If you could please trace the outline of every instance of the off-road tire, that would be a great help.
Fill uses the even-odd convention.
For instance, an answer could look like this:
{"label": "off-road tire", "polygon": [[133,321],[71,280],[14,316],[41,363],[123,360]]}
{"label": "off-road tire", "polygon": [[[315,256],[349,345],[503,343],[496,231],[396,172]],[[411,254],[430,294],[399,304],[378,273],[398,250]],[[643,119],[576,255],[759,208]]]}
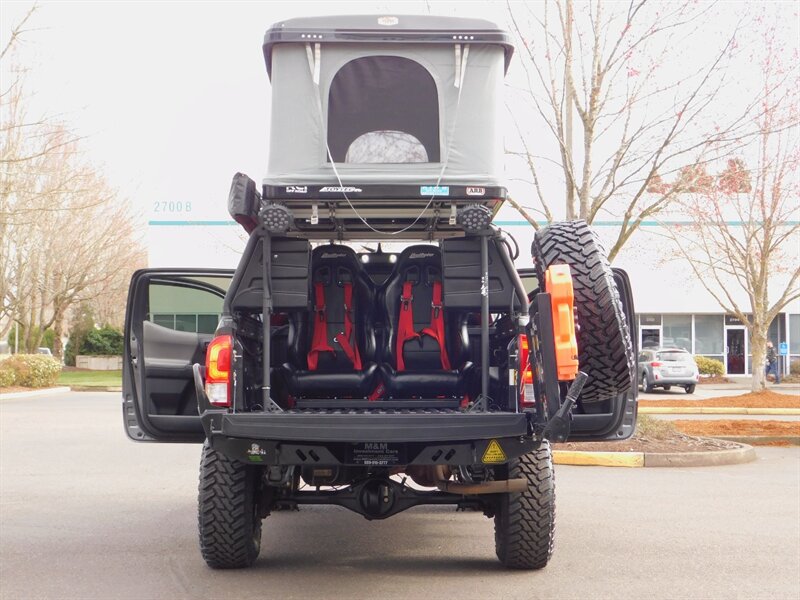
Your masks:
{"label": "off-road tire", "polygon": [[505,567],[513,569],[540,569],[546,566],[553,552],[555,527],[555,483],[551,449],[548,441],[544,441],[538,449],[495,469],[494,479],[509,479],[524,478],[528,480],[528,488],[526,492],[501,495],[496,508],[495,518],[495,545],[497,557]]}
{"label": "off-road tire", "polygon": [[574,301],[577,314],[577,340],[579,355],[579,368],[589,376],[580,396],[582,403],[599,402],[627,392],[636,382],[632,340],[619,294],[607,256],[597,235],[583,220],[553,223],[537,231],[531,247],[541,291],[545,288],[545,270],[555,264],[566,264],[570,267],[574,289]]}
{"label": "off-road tire", "polygon": [[209,567],[217,569],[231,569],[249,567],[254,563],[260,551],[261,531],[261,520],[257,514],[256,495],[260,469],[233,460],[215,451],[206,440],[203,446],[200,473],[198,507],[198,523],[201,554]]}

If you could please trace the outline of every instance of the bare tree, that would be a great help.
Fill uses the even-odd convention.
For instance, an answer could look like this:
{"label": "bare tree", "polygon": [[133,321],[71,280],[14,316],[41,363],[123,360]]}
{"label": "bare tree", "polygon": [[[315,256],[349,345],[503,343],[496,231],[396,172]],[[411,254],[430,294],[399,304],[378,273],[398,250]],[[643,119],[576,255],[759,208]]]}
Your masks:
{"label": "bare tree", "polygon": [[24,337],[20,342],[21,348],[32,352],[40,345],[44,331],[50,327],[55,331],[55,353],[61,355],[61,340],[72,308],[83,302],[107,303],[108,299],[122,300],[130,273],[144,262],[135,217],[130,208],[86,157],[81,141],[61,120],[54,117],[28,115],[25,70],[4,62],[14,57],[13,44],[18,41],[35,9],[31,10],[15,28],[1,54],[3,73],[14,74],[0,93],[0,278],[0,335],[5,335],[14,321],[23,327]]}
{"label": "bare tree", "polygon": [[[567,219],[582,218],[591,223],[606,213],[622,219],[609,255],[612,260],[645,219],[653,218],[673,200],[678,189],[669,186],[660,194],[647,193],[655,176],[670,176],[685,165],[708,163],[728,154],[754,134],[751,117],[761,109],[758,98],[733,104],[723,122],[717,119],[730,84],[737,80],[728,70],[737,48],[738,26],[723,35],[715,35],[714,3],[629,1],[613,3],[597,0],[575,4],[572,0],[548,0],[538,3],[506,3],[511,27],[517,38],[526,79],[508,106],[520,137],[516,145],[506,151],[520,159],[529,172],[534,204],[512,203],[537,228],[534,213],[549,222],[562,204]],[[554,169],[563,179],[565,190],[563,200],[548,198],[540,183],[546,169]],[[685,51],[686,45],[700,46],[699,39],[705,40],[707,60],[698,62],[697,53]],[[520,114],[532,115],[535,129],[526,128]],[[544,130],[548,139],[540,139]]]}
{"label": "bare tree", "polygon": [[766,56],[759,65],[764,81],[764,109],[756,123],[760,134],[743,152],[752,158],[755,167],[749,172],[740,158],[728,160],[727,168],[715,179],[707,176],[702,166],[686,169],[676,188],[680,190],[680,207],[692,217],[692,226],[664,228],[674,241],[679,255],[686,259],[700,282],[726,312],[734,315],[744,323],[749,333],[753,376],[752,391],[761,391],[765,385],[765,353],[769,325],[787,305],[800,299],[800,134],[798,123],[798,101],[800,97],[800,70],[795,62],[787,65],[786,57],[792,56],[776,45],[774,29],[766,28],[763,41]]}

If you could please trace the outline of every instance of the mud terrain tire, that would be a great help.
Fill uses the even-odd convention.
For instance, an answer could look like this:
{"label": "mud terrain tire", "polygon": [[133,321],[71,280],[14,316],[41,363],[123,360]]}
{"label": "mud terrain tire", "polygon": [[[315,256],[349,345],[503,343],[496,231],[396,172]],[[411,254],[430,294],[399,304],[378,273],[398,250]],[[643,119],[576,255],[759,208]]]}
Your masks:
{"label": "mud terrain tire", "polygon": [[527,492],[505,494],[500,497],[495,516],[495,537],[496,555],[506,568],[531,570],[544,568],[550,559],[554,544],[555,522],[555,483],[551,449],[548,441],[544,441],[538,449],[495,469],[494,479],[509,479],[524,478],[528,480]]}
{"label": "mud terrain tire", "polygon": [[209,567],[217,569],[231,569],[249,567],[254,563],[260,551],[261,531],[261,520],[257,514],[255,498],[259,473],[258,469],[230,459],[214,450],[207,439],[203,446],[200,473],[198,507],[198,523],[201,554]]}
{"label": "mud terrain tire", "polygon": [[612,271],[605,252],[597,235],[583,220],[553,223],[537,231],[531,248],[541,289],[544,290],[544,273],[549,266],[556,264],[570,265],[574,288],[574,300],[578,318],[577,338],[580,370],[590,375],[579,399],[584,403],[599,402],[627,392],[635,383],[635,366],[630,332]]}

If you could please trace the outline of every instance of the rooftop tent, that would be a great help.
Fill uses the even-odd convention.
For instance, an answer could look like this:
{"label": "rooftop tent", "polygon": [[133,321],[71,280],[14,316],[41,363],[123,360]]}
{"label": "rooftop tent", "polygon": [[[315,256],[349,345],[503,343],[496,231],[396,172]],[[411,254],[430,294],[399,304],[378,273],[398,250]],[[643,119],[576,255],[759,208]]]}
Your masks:
{"label": "rooftop tent", "polygon": [[513,50],[505,33],[486,20],[424,16],[337,16],[293,19],[275,24],[265,35],[264,53],[272,84],[272,105],[269,166],[264,182],[268,196],[276,197],[306,186],[407,186],[421,194],[421,186],[500,186],[503,150],[498,120],[502,101],[502,80]]}

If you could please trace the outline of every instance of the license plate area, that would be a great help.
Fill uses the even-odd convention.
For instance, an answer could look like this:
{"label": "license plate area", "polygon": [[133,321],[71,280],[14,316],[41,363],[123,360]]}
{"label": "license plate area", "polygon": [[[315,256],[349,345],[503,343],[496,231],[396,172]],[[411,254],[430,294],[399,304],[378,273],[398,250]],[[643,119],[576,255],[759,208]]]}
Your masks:
{"label": "license plate area", "polygon": [[346,459],[348,464],[367,466],[390,466],[407,464],[405,444],[380,442],[364,442],[362,443],[353,443],[349,444],[346,450]]}

